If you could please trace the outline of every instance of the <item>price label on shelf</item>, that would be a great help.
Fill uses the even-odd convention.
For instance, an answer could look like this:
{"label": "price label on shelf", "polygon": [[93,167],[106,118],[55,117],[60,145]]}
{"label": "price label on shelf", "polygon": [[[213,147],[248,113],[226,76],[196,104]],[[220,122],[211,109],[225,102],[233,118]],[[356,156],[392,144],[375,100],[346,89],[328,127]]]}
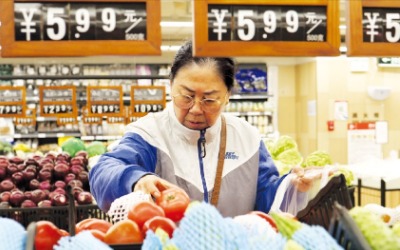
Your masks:
{"label": "price label on shelf", "polygon": [[87,86],[87,96],[88,116],[116,116],[124,114],[123,97],[123,91],[122,86]]}
{"label": "price label on shelf", "polygon": [[126,122],[126,117],[124,116],[108,116],[107,119],[107,123],[112,124],[125,124]]}
{"label": "price label on shelf", "polygon": [[26,101],[26,91],[25,87],[0,86],[0,117],[22,117],[25,115]]}
{"label": "price label on shelf", "polygon": [[76,93],[76,86],[39,86],[40,108],[40,115],[44,117],[68,117],[73,119],[77,119]]}
{"label": "price label on shelf", "polygon": [[77,117],[58,117],[57,120],[57,125],[63,125],[74,124],[78,124],[78,120]]}
{"label": "price label on shelf", "polygon": [[166,102],[166,93],[165,86],[131,86],[131,108],[130,113],[135,116],[139,115],[142,116],[150,112],[157,112],[161,111],[165,108]]}
{"label": "price label on shelf", "polygon": [[340,42],[339,25],[339,10],[337,1],[320,0],[314,1],[285,1],[281,3],[276,1],[265,1],[257,0],[243,1],[216,0],[212,1],[195,1],[195,46],[194,51],[197,56],[285,56],[338,55]]}
{"label": "price label on shelf", "polygon": [[367,1],[355,0],[353,1],[347,1],[347,16],[346,20],[347,28],[346,40],[347,50],[347,55],[354,56],[400,56],[400,6],[398,1],[376,1],[371,0]]}
{"label": "price label on shelf", "polygon": [[13,118],[13,122],[15,125],[30,126],[35,126],[36,124],[36,109],[32,109],[28,108],[25,112],[25,115],[20,117],[15,117]]}
{"label": "price label on shelf", "polygon": [[2,56],[72,56],[95,55],[161,55],[161,34],[160,21],[161,17],[160,10],[160,1],[146,0],[132,0],[96,1],[86,0],[82,1],[66,0],[39,0],[35,1],[15,0],[0,1],[0,8],[2,12],[0,19],[2,23]]}

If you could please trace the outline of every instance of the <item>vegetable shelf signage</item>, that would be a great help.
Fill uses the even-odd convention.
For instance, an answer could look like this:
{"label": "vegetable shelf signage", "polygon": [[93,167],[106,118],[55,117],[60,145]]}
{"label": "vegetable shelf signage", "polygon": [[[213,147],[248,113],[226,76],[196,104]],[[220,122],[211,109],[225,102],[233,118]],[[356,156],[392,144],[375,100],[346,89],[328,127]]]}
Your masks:
{"label": "vegetable shelf signage", "polygon": [[166,102],[166,93],[165,86],[131,86],[131,105],[130,114],[135,117],[139,117],[144,115],[150,112],[156,112],[161,111],[165,108]]}
{"label": "vegetable shelf signage", "polygon": [[26,97],[26,91],[25,87],[0,86],[0,117],[23,117],[25,114],[26,101],[25,95]]}
{"label": "vegetable shelf signage", "polygon": [[40,115],[44,117],[67,117],[76,119],[77,115],[76,96],[76,86],[39,86],[40,108]]}
{"label": "vegetable shelf signage", "polygon": [[115,116],[124,115],[123,96],[123,91],[122,86],[87,86],[87,96],[88,116]]}
{"label": "vegetable shelf signage", "polygon": [[124,0],[108,1],[78,0],[40,0],[36,1],[16,0],[10,1],[1,1],[0,6],[2,13],[0,17],[2,24],[1,30],[2,38],[2,56],[76,56],[99,55],[160,55],[161,35],[159,22],[160,18],[160,0]]}
{"label": "vegetable shelf signage", "polygon": [[351,1],[347,1],[347,24],[346,35],[347,55],[352,56],[400,56],[400,1],[374,0],[353,0]]}
{"label": "vegetable shelf signage", "polygon": [[287,0],[277,1],[256,0],[244,1],[222,0],[200,0],[194,1],[195,11],[195,33],[194,54],[200,56],[330,56],[339,55],[340,36],[339,31],[339,1],[315,0],[291,1]]}

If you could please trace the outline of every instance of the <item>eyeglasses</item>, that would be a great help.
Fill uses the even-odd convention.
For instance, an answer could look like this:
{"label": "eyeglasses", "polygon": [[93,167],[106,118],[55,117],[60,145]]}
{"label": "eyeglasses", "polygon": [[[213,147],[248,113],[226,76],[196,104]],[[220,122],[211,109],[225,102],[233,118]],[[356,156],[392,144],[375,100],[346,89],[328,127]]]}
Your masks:
{"label": "eyeglasses", "polygon": [[[181,94],[179,94],[172,97],[175,104],[178,108],[184,109],[188,109],[192,108],[195,102],[194,98],[190,96]],[[199,101],[201,105],[203,111],[206,112],[213,113],[218,112],[222,104],[220,100],[216,99],[211,99],[207,98],[200,101]],[[226,94],[225,97],[226,99]]]}

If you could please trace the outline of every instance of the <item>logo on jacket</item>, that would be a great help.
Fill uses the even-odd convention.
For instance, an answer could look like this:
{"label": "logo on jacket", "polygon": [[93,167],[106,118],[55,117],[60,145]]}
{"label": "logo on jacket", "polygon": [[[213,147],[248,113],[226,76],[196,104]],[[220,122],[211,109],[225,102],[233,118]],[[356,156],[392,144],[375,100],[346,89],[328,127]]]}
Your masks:
{"label": "logo on jacket", "polygon": [[236,155],[235,152],[226,152],[225,157],[225,159],[231,159],[236,160],[240,157]]}

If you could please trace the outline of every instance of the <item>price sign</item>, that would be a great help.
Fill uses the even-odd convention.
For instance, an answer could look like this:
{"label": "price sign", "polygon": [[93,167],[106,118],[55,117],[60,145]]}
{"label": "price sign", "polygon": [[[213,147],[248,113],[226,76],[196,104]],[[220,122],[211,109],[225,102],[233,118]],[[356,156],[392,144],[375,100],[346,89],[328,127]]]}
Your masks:
{"label": "price sign", "polygon": [[[5,40],[2,46],[2,56],[73,56],[96,55],[160,55],[161,35],[159,22],[160,18],[160,0],[129,0],[101,1],[85,0],[79,1],[69,0],[41,0],[35,1],[11,0],[9,1],[1,1],[0,8],[3,10],[1,20],[3,24],[2,31]],[[17,51],[17,49],[29,49],[28,51]]]}
{"label": "price sign", "polygon": [[108,116],[107,119],[107,123],[112,124],[125,124],[126,122],[126,117],[124,116]]}
{"label": "price sign", "polygon": [[88,114],[88,110],[86,106],[82,108],[82,120],[84,124],[101,124],[102,122],[102,117],[98,116],[92,116]]}
{"label": "price sign", "polygon": [[25,87],[0,86],[0,117],[22,117],[25,115],[26,101],[26,91]]}
{"label": "price sign", "polygon": [[339,6],[337,1],[320,0],[314,1],[263,1],[259,0],[245,1],[214,0],[210,1],[200,0],[195,2],[195,33],[194,54],[198,56],[318,56],[339,55],[340,36],[339,31]]}
{"label": "price sign", "polygon": [[123,91],[122,86],[87,86],[87,95],[88,115],[93,116],[116,116],[124,114],[123,97]]}
{"label": "price sign", "polygon": [[13,118],[13,122],[15,125],[30,126],[35,126],[36,124],[36,109],[26,109],[25,115],[21,117],[15,117]]}
{"label": "price sign", "polygon": [[396,56],[400,55],[400,6],[398,1],[368,0],[353,0],[347,2],[347,28],[346,32],[347,55],[352,56]]}
{"label": "price sign", "polygon": [[71,117],[76,119],[77,115],[76,98],[76,86],[39,86],[40,108],[40,115],[44,117]]}
{"label": "price sign", "polygon": [[57,117],[57,125],[65,125],[74,124],[78,124],[78,120],[77,117]]}
{"label": "price sign", "polygon": [[131,114],[135,116],[142,116],[150,112],[157,112],[161,111],[165,108],[166,102],[166,93],[165,86],[131,86]]}

